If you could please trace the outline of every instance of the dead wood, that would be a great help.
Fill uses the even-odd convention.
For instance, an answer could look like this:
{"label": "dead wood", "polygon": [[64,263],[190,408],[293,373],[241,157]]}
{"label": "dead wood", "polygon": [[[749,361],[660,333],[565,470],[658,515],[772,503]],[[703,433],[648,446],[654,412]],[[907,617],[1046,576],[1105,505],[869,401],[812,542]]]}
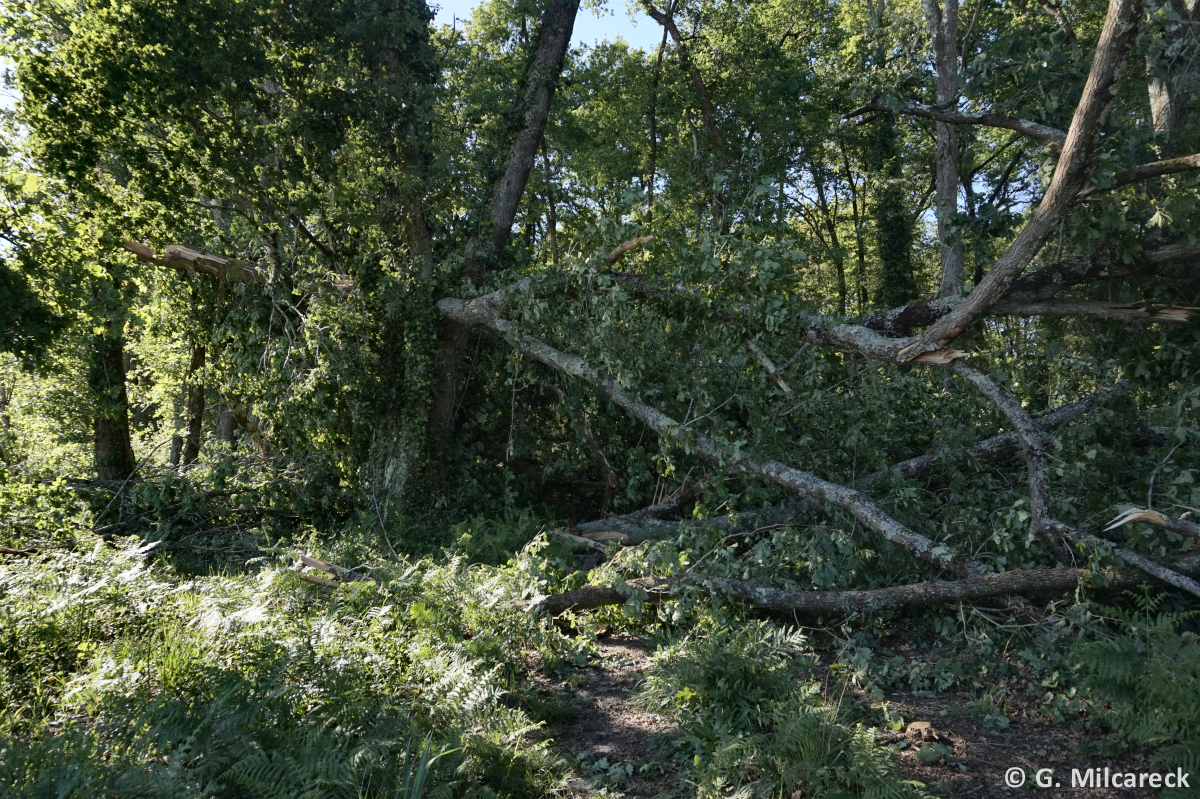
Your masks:
{"label": "dead wood", "polygon": [[629,536],[631,541],[637,541],[652,536],[666,528],[673,528],[673,523],[662,521],[662,517],[678,511],[693,495],[690,491],[679,491],[674,495],[658,503],[636,511],[589,522],[578,524],[576,528],[585,536],[606,531],[618,531]]}
{"label": "dead wood", "polygon": [[[645,592],[647,602],[659,602],[673,598],[682,588],[692,586],[748,605],[762,611],[791,618],[842,615],[971,602],[983,599],[1020,595],[1049,596],[1071,593],[1081,585],[1112,590],[1131,588],[1145,582],[1146,576],[1142,568],[1108,569],[1094,574],[1085,569],[1067,568],[1016,570],[953,581],[933,581],[878,589],[837,591],[808,591],[771,587],[757,581],[687,575],[636,578],[618,586],[587,586],[563,593],[535,598],[528,608],[531,613],[556,616],[568,610],[576,612],[626,603],[637,592]],[[1200,574],[1200,552],[1173,561],[1170,569],[1179,574]]]}
{"label": "dead wood", "polygon": [[324,571],[328,573],[334,574],[343,579],[352,582],[363,582],[370,581],[371,578],[353,570],[301,554],[300,559],[304,565]]}
{"label": "dead wood", "polygon": [[1194,538],[1200,538],[1200,525],[1182,518],[1173,518],[1152,509],[1131,508],[1111,521],[1104,531],[1115,530],[1127,524],[1138,523],[1144,523],[1163,528],[1178,534]]}
{"label": "dead wood", "polygon": [[340,588],[343,584],[336,580],[323,577],[318,575],[307,573],[298,573],[299,578],[307,582],[326,587],[333,588]]}
{"label": "dead wood", "polygon": [[[757,460],[746,453],[724,450],[713,438],[697,433],[690,442],[692,452],[708,462],[776,483],[805,496],[827,502],[848,510],[862,524],[913,556],[954,572],[969,573],[976,565],[951,549],[909,529],[884,512],[870,497],[849,487],[829,481],[774,460]],[[496,312],[499,307],[507,307],[507,292],[501,291],[473,300],[443,298],[436,306],[446,317],[465,325],[485,325],[504,335],[510,344],[535,360],[557,371],[595,386],[614,403],[649,427],[660,436],[686,437],[686,428],[665,413],[632,397],[612,375],[597,372],[581,358],[558,350],[531,336],[519,334],[514,325]]]}

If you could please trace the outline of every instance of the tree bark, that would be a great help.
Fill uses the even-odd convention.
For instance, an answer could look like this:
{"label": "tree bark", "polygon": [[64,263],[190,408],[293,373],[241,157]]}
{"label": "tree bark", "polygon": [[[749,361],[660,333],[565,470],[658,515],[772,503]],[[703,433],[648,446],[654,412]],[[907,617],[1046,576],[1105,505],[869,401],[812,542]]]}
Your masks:
{"label": "tree bark", "polygon": [[[958,149],[957,136],[952,126],[943,120],[936,123],[936,211],[941,252],[942,272],[938,297],[959,296],[962,292],[963,256],[961,237],[954,229],[958,206]],[[936,103],[938,109],[952,110],[957,108],[958,92],[956,83],[958,68],[958,0],[943,0],[940,6],[937,0],[920,0],[930,29],[936,74]]]}
{"label": "tree bark", "polygon": [[1175,16],[1177,21],[1169,22],[1164,26],[1162,47],[1146,54],[1146,68],[1149,79],[1148,90],[1152,124],[1161,137],[1166,150],[1171,150],[1177,131],[1187,123],[1194,112],[1188,98],[1200,88],[1200,41],[1197,37],[1196,3],[1186,4],[1178,0],[1150,0],[1150,13],[1162,20]]}
{"label": "tree bark", "polygon": [[193,344],[192,354],[185,380],[186,384],[186,396],[185,415],[187,422],[187,428],[182,456],[182,463],[184,467],[190,466],[197,459],[202,445],[203,419],[206,405],[205,388],[202,378],[206,355],[206,347],[202,344]]}
{"label": "tree bark", "polygon": [[[536,597],[529,607],[531,613],[556,616],[568,610],[576,612],[625,603],[638,591],[645,591],[649,602],[659,602],[672,598],[680,587],[694,586],[765,612],[791,618],[814,618],[942,605],[1012,595],[1044,596],[1071,593],[1094,577],[1087,570],[1075,568],[1016,570],[955,581],[936,581],[861,591],[809,591],[775,588],[756,581],[686,575],[635,578],[622,586],[588,586],[555,595]],[[1098,575],[1105,583],[1094,587],[1109,590],[1132,588],[1146,581],[1146,574],[1140,569],[1126,567],[1102,572]],[[1192,554],[1172,563],[1173,571],[1184,574],[1200,574],[1200,555]]]}
{"label": "tree bark", "polygon": [[91,372],[91,387],[96,403],[93,427],[94,461],[98,480],[124,480],[131,476],[136,468],[130,433],[128,398],[126,383],[124,339],[120,334],[111,332],[112,322],[108,322],[108,331],[94,337],[95,347]]}
{"label": "tree bark", "polygon": [[218,433],[221,440],[231,445],[236,443],[237,420],[232,411],[227,406],[221,410],[218,422]]}

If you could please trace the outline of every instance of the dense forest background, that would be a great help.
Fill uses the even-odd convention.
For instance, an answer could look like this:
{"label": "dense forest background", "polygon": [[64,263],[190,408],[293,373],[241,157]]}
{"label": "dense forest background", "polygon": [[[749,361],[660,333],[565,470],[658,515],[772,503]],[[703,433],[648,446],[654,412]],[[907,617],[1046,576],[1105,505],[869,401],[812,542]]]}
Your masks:
{"label": "dense forest background", "polygon": [[[934,734],[908,725],[933,711],[974,729],[1062,743],[1011,765],[1124,766],[1200,775],[1200,551],[1200,227],[1200,17],[1194,0],[752,0],[675,0],[636,8],[662,30],[658,48],[570,47],[579,0],[487,0],[462,25],[435,27],[425,0],[24,0],[3,4],[0,49],[19,99],[0,125],[0,796],[772,796],[1003,795],[999,754],[971,761],[968,733]],[[666,726],[636,762],[568,742],[587,682],[616,668],[604,641],[616,635],[644,654],[641,680],[616,692]]]}

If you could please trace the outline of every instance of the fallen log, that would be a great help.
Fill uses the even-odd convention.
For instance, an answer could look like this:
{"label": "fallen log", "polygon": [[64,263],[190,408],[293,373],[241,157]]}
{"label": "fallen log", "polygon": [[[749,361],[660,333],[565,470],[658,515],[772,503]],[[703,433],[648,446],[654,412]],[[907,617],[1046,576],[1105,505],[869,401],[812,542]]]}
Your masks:
{"label": "fallen log", "polygon": [[[528,607],[530,613],[555,616],[567,611],[577,612],[626,603],[636,592],[646,592],[648,602],[655,603],[671,599],[684,587],[696,587],[774,615],[809,618],[941,605],[1014,595],[1047,596],[1072,592],[1091,575],[1085,568],[1048,568],[1011,571],[952,581],[932,581],[877,589],[838,591],[811,591],[776,588],[757,581],[687,575],[636,578],[621,586],[586,586],[559,594],[536,597]],[[1101,571],[1107,589],[1132,588],[1146,581],[1147,575],[1142,569],[1126,567]],[[1193,553],[1173,561],[1170,568],[1180,574],[1200,575],[1200,553]]]}
{"label": "fallen log", "polygon": [[353,570],[304,555],[300,555],[300,561],[306,566],[330,573],[350,582],[363,582],[370,581],[371,578]]}

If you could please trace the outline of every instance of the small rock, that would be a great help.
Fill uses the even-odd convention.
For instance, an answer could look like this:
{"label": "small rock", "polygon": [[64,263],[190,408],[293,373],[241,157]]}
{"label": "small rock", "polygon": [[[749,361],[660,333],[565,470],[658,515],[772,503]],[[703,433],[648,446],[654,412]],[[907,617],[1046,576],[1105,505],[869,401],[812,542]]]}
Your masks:
{"label": "small rock", "polygon": [[918,736],[922,740],[927,741],[932,740],[936,740],[938,737],[935,730],[930,722],[926,721],[911,722],[907,728],[906,733]]}

